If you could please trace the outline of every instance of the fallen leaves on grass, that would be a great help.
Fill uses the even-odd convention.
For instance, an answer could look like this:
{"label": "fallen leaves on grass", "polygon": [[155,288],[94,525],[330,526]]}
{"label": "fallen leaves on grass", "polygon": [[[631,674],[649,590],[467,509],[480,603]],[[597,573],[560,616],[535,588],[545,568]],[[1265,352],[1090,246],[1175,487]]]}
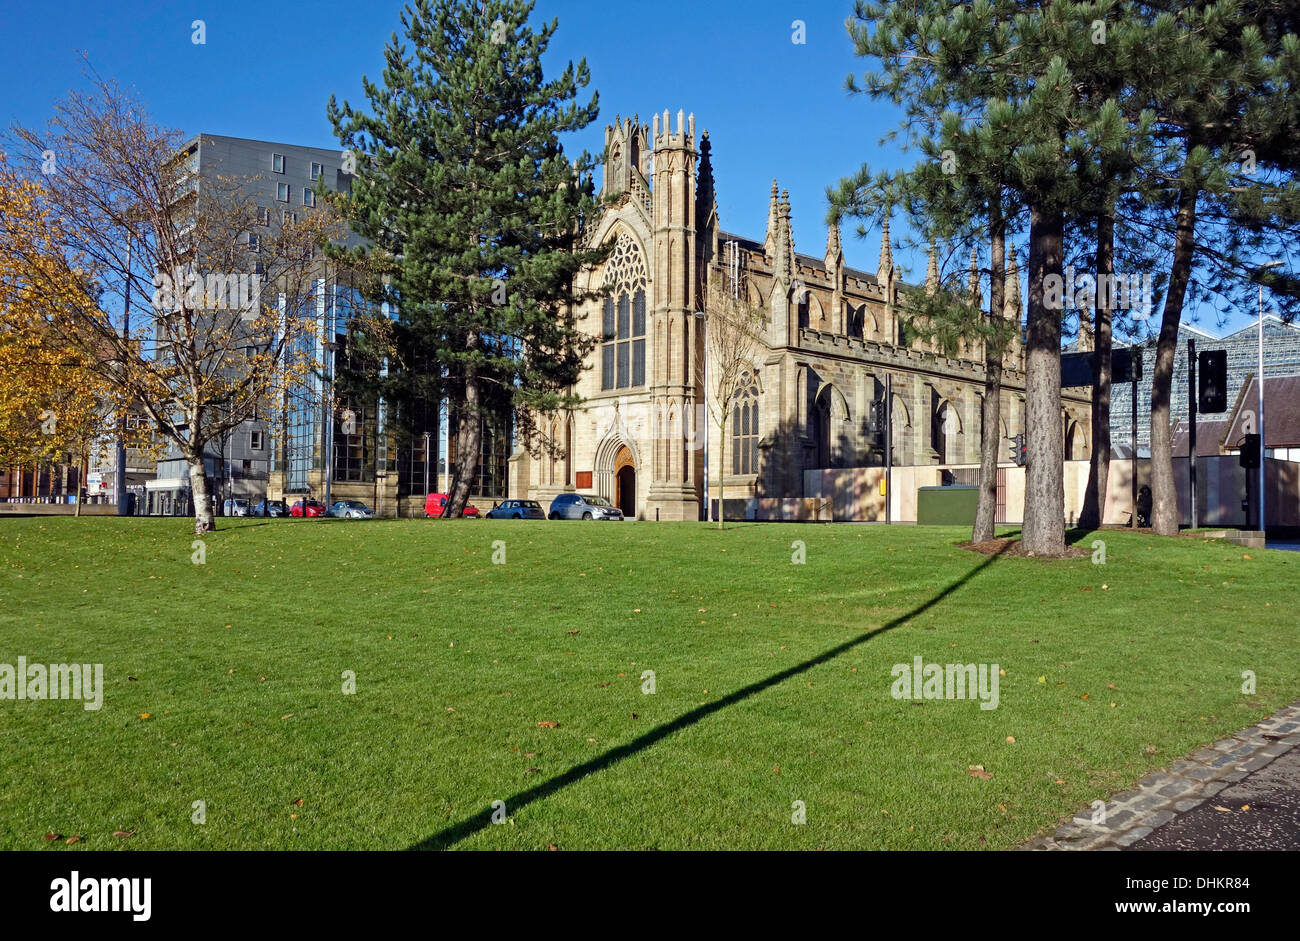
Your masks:
{"label": "fallen leaves on grass", "polygon": [[968,774],[973,777],[983,780],[989,780],[993,778],[993,774],[985,770],[984,766],[981,764],[979,765],[973,765],[968,767]]}
{"label": "fallen leaves on grass", "polygon": [[539,727],[548,728],[555,728],[559,726],[558,721],[550,720],[544,720],[537,723]]}
{"label": "fallen leaves on grass", "polygon": [[115,830],[112,836],[123,838],[129,838],[135,835],[136,831],[132,830]]}
{"label": "fallen leaves on grass", "polygon": [[61,834],[49,832],[44,835],[43,839],[48,842],[51,842],[59,840],[63,838]]}
{"label": "fallen leaves on grass", "polygon": [[84,837],[77,835],[68,837],[65,841],[65,845],[72,845],[80,842]]}

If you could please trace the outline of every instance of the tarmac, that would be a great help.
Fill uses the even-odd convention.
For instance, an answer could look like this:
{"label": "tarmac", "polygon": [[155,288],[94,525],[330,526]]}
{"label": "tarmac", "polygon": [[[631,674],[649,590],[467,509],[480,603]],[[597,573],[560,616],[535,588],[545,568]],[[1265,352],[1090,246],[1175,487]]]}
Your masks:
{"label": "tarmac", "polygon": [[1296,702],[1258,723],[1143,778],[1133,790],[1116,794],[1102,806],[1085,807],[1052,835],[1036,838],[1021,848],[1034,850],[1300,850],[1300,702]]}

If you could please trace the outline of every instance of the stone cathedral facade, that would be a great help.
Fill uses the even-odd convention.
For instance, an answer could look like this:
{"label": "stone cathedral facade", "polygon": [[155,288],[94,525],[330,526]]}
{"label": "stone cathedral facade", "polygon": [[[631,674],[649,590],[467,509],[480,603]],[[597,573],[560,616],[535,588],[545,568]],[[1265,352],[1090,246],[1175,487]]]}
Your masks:
{"label": "stone cathedral facade", "polygon": [[[982,350],[948,358],[918,338],[909,338],[897,315],[913,292],[933,288],[939,280],[933,256],[925,286],[904,285],[894,264],[886,222],[876,273],[846,268],[838,229],[830,230],[822,257],[798,254],[792,241],[790,200],[772,183],[766,231],[762,242],[720,230],[707,130],[696,138],[694,117],[677,112],[675,130],[666,111],[648,126],[631,117],[607,127],[603,193],[614,201],[588,230],[593,243],[612,245],[606,263],[580,278],[578,288],[604,295],[576,309],[578,324],[598,341],[576,389],[584,405],[541,422],[554,447],[539,457],[518,449],[510,461],[511,495],[548,503],[557,493],[574,490],[604,496],[631,518],[687,521],[703,518],[706,492],[716,502],[720,475],[724,475],[729,517],[733,499],[804,497],[806,470],[883,466],[884,442],[871,423],[872,403],[883,399],[886,377],[891,377],[893,417],[892,452],[894,465],[974,465],[979,459],[984,367]],[[705,405],[708,366],[701,306],[709,277],[722,279],[767,313],[766,335],[729,424],[724,467],[718,456],[721,441]],[[1024,430],[1023,346],[1018,341],[1005,357],[1000,460],[1010,464],[1011,438]],[[1062,426],[1067,459],[1088,457],[1089,407],[1086,395],[1063,399]],[[1005,316],[1021,320],[1019,277],[1013,269],[1008,276]],[[978,292],[978,276],[972,271],[971,290]]]}

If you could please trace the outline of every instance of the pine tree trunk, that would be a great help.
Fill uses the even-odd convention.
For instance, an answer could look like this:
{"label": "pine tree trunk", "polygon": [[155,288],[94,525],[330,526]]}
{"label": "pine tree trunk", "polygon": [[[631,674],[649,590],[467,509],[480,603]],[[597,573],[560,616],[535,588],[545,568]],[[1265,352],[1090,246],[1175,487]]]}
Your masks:
{"label": "pine tree trunk", "polygon": [[[1099,289],[1097,293],[1094,320],[1094,347],[1097,372],[1091,395],[1091,446],[1089,473],[1084,502],[1079,519],[1080,529],[1097,529],[1103,524],[1108,485],[1111,454],[1111,391],[1113,371],[1112,340],[1112,313],[1108,297]],[[1107,211],[1098,217],[1096,274],[1099,286],[1114,273],[1114,223],[1113,206],[1108,206]]]}
{"label": "pine tree trunk", "polygon": [[215,529],[213,510],[201,450],[196,454],[186,455],[188,466],[195,520],[194,534],[201,536]]}
{"label": "pine tree trunk", "polygon": [[1179,323],[1193,258],[1198,187],[1188,182],[1180,191],[1173,259],[1157,348],[1151,395],[1151,457],[1152,529],[1160,535],[1173,536],[1178,535],[1180,519],[1173,472],[1170,404],[1174,363],[1177,351]]}
{"label": "pine tree trunk", "polygon": [[[468,502],[481,445],[482,418],[479,408],[480,398],[480,380],[476,371],[472,367],[467,370],[464,386],[464,406],[457,431],[457,449],[453,484],[448,495],[446,515],[452,518],[460,518]],[[468,346],[472,348],[475,344],[471,342]]]}
{"label": "pine tree trunk", "polygon": [[[977,510],[971,540],[977,544],[994,538],[996,522],[998,452],[1001,442],[1000,407],[1003,349],[1001,344],[990,345],[986,340],[984,391],[980,454],[980,486]],[[990,323],[995,325],[1002,314],[1005,285],[1005,233],[1001,218],[1001,209],[996,196],[991,202]]]}
{"label": "pine tree trunk", "polygon": [[1029,247],[1029,296],[1026,347],[1026,418],[1027,456],[1024,516],[1021,544],[1026,555],[1059,557],[1065,555],[1064,495],[1060,373],[1061,313],[1045,305],[1045,279],[1050,275],[1061,276],[1063,249],[1063,218],[1060,210],[1034,207],[1031,212]]}

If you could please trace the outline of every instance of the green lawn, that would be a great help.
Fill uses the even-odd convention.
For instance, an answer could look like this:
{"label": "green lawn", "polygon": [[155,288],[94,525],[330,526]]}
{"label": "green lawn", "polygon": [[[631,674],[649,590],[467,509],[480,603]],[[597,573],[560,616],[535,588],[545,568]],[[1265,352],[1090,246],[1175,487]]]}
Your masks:
{"label": "green lawn", "polygon": [[[596,848],[1008,848],[1159,767],[1300,697],[1300,554],[1105,531],[1106,565],[980,556],[955,546],[968,533],[954,529],[817,525],[598,524],[497,521],[228,521],[206,539],[206,564],[194,565],[186,520],[34,518],[0,520],[0,663],[104,663],[103,709],[62,701],[0,701],[0,848],[84,848]],[[999,708],[982,711],[974,701],[893,699],[891,665],[928,662],[1000,664]],[[75,847],[43,840],[47,832],[84,837]],[[507,824],[490,823],[492,801],[506,801]],[[1242,670],[1256,672],[1258,692],[1242,694]],[[806,543],[806,565],[791,564],[793,540]],[[792,825],[792,801],[804,801],[807,824]],[[641,692],[645,669],[655,670],[656,694]],[[356,694],[343,694],[343,671],[355,671]],[[493,565],[494,540],[504,540],[506,564]],[[191,822],[196,800],[205,801],[206,823]]]}

